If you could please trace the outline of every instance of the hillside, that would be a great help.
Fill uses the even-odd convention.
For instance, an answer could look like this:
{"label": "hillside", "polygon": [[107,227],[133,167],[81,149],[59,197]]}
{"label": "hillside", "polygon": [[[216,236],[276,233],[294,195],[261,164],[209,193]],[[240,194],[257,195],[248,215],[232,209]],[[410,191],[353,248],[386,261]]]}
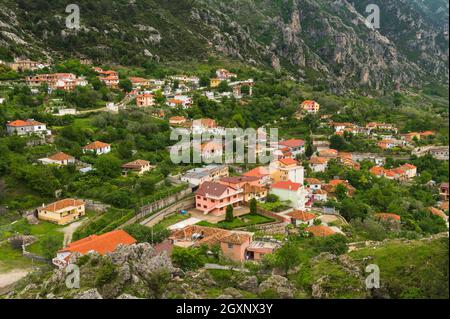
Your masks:
{"label": "hillside", "polygon": [[149,60],[165,63],[176,61],[203,61],[212,56],[224,57],[251,65],[263,66],[287,70],[296,77],[310,82],[328,84],[336,93],[351,88],[361,88],[367,91],[419,85],[427,82],[442,81],[447,83],[448,71],[448,2],[443,0],[415,1],[378,1],[381,11],[381,29],[371,30],[365,25],[366,5],[375,1],[359,1],[355,7],[345,0],[334,1],[328,0],[260,0],[230,1],[224,2],[216,0],[142,0],[130,1],[106,0],[99,2],[84,0],[79,2],[81,14],[81,29],[77,31],[65,29],[65,1],[25,0],[16,1],[0,0],[0,4],[6,8],[0,14],[0,59],[9,60],[15,57],[46,58],[86,57],[97,62],[112,62],[124,65],[140,65]]}

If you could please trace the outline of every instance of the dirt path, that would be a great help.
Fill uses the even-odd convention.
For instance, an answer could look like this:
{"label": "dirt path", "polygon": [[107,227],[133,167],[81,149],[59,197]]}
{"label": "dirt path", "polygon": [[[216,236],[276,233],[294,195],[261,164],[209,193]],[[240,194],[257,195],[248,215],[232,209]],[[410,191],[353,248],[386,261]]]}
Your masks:
{"label": "dirt path", "polygon": [[18,281],[26,276],[30,271],[31,270],[20,269],[16,269],[9,272],[4,273],[0,273],[0,288],[3,288],[8,286]]}
{"label": "dirt path", "polygon": [[66,227],[59,230],[64,233],[64,240],[63,245],[65,246],[71,242],[74,232],[83,224],[84,220],[80,221],[79,221],[72,223]]}

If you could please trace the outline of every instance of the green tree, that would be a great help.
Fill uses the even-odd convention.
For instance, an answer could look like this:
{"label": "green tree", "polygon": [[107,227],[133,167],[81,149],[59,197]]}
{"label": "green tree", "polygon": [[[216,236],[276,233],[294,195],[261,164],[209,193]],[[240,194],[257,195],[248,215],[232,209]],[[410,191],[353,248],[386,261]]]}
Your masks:
{"label": "green tree", "polygon": [[124,79],[119,81],[119,86],[123,91],[127,92],[127,93],[132,91],[133,87],[132,82],[128,79]]}
{"label": "green tree", "polygon": [[62,246],[62,242],[59,241],[58,238],[51,236],[47,236],[42,239],[40,244],[44,258],[50,260],[55,257],[56,253]]}
{"label": "green tree", "polygon": [[172,253],[171,258],[174,264],[184,270],[194,270],[199,268],[204,265],[203,257],[199,249],[195,248],[188,248],[174,247]]}
{"label": "green tree", "polygon": [[256,198],[255,200],[254,198],[250,200],[250,214],[257,214],[257,203]]}
{"label": "green tree", "polygon": [[228,222],[233,222],[234,218],[234,210],[232,205],[228,205],[226,209],[226,214],[225,221]]}
{"label": "green tree", "polygon": [[295,243],[289,242],[285,244],[277,251],[276,250],[274,262],[276,267],[281,268],[284,272],[287,277],[289,270],[293,268],[299,264],[301,260],[300,256],[300,252],[298,247]]}
{"label": "green tree", "polygon": [[99,157],[98,157],[94,165],[98,174],[106,178],[114,178],[120,176],[121,172],[121,164],[120,160],[115,157],[111,155],[103,155]]}

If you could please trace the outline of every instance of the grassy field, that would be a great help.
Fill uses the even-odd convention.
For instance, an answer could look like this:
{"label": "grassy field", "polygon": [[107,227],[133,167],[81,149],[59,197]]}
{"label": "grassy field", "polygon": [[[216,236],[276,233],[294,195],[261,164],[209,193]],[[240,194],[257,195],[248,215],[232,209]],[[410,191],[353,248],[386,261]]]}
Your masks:
{"label": "grassy field", "polygon": [[268,217],[257,214],[249,214],[234,218],[233,222],[228,222],[224,221],[214,224],[204,221],[198,223],[199,226],[212,227],[216,227],[224,229],[233,229],[247,227],[261,224],[265,224],[276,221]]}
{"label": "grassy field", "polygon": [[156,226],[164,228],[167,228],[182,221],[189,219],[191,216],[190,214],[182,215],[178,213],[173,215],[172,215],[164,219],[156,225]]}

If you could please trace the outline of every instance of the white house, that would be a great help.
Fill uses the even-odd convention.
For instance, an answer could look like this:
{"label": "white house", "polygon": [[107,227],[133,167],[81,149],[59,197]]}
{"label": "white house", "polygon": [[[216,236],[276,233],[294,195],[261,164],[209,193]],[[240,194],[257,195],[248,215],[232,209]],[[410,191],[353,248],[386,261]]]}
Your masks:
{"label": "white house", "polygon": [[276,195],[283,201],[289,201],[289,206],[299,210],[304,210],[306,206],[308,193],[303,185],[289,181],[281,181],[271,185],[270,193]]}
{"label": "white house", "polygon": [[289,139],[291,140],[287,140],[279,142],[279,148],[285,148],[285,147],[289,148],[290,152],[296,157],[297,156],[305,153],[305,141],[300,139]]}
{"label": "white house", "polygon": [[39,159],[39,163],[40,162],[45,165],[55,165],[66,166],[71,164],[75,164],[75,158],[69,155],[62,152],[60,152],[46,158]]}
{"label": "white house", "polygon": [[95,141],[83,147],[83,153],[92,153],[92,152],[98,155],[106,154],[111,152],[111,145],[109,144],[98,141]]}
{"label": "white house", "polygon": [[46,124],[30,119],[25,121],[21,120],[17,120],[12,122],[8,122],[6,125],[7,129],[7,133],[10,135],[14,135],[16,134],[21,136],[26,135],[38,134],[39,135],[51,135],[51,131],[46,129]]}

